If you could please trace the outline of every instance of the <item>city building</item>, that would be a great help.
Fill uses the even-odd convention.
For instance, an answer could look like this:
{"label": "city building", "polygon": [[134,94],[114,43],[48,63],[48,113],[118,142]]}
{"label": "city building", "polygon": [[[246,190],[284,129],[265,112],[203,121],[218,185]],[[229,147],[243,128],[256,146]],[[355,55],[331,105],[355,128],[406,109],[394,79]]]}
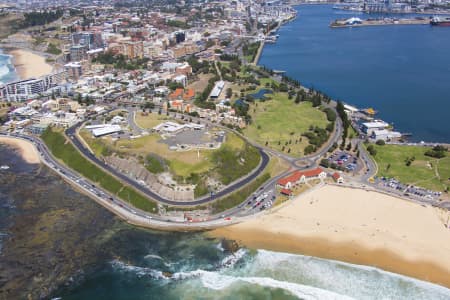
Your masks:
{"label": "city building", "polygon": [[72,45],[77,46],[77,45],[82,46],[83,46],[88,50],[96,49],[105,47],[104,46],[104,45],[101,33],[93,32],[76,32],[71,35]]}
{"label": "city building", "polygon": [[86,54],[88,49],[85,45],[74,45],[70,47],[70,60],[73,61],[80,61],[86,58]]}
{"label": "city building", "polygon": [[66,72],[68,78],[71,79],[77,80],[81,77],[83,73],[82,66],[80,62],[71,62],[63,66]]}

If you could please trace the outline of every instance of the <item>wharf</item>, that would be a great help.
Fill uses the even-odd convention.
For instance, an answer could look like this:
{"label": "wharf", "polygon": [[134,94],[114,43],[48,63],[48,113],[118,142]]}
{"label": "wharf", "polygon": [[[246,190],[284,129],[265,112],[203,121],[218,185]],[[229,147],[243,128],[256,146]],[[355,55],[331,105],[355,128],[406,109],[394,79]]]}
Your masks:
{"label": "wharf", "polygon": [[384,19],[376,19],[362,20],[358,22],[349,23],[348,20],[337,20],[331,23],[330,26],[332,28],[353,27],[372,26],[376,26],[399,25],[429,25],[431,21],[427,18],[422,18],[396,19],[386,18]]}

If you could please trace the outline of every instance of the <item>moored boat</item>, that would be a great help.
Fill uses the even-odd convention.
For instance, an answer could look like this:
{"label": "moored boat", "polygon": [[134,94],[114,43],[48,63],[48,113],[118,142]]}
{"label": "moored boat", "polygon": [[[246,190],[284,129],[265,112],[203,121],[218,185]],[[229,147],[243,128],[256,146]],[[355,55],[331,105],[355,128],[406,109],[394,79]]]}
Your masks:
{"label": "moored boat", "polygon": [[438,17],[434,17],[430,20],[430,24],[434,26],[450,26],[450,18],[448,17],[444,18]]}

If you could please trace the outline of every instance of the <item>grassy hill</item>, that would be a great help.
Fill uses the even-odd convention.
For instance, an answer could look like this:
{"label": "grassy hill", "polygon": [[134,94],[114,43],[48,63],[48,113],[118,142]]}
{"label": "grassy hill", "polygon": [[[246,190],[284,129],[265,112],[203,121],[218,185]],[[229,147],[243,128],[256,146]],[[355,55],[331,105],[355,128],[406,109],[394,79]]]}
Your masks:
{"label": "grassy hill", "polygon": [[301,135],[309,130],[310,126],[317,126],[324,129],[328,123],[325,113],[316,108],[314,108],[310,102],[302,102],[296,105],[293,100],[288,99],[287,93],[274,93],[271,100],[263,102],[256,101],[249,107],[249,113],[252,118],[252,123],[243,131],[246,136],[262,145],[266,144],[273,149],[280,151],[284,148],[284,152],[287,153],[288,149],[291,148],[290,154],[294,156],[302,156],[305,148],[309,144],[307,138]]}

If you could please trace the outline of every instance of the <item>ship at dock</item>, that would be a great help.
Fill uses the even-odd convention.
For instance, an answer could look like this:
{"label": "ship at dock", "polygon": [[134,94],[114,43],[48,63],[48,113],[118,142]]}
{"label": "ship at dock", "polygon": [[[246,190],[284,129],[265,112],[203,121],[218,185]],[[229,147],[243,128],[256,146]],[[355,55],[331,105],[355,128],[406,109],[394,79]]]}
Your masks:
{"label": "ship at dock", "polygon": [[430,24],[434,26],[450,26],[450,17],[443,18],[441,17],[434,17],[430,20]]}

